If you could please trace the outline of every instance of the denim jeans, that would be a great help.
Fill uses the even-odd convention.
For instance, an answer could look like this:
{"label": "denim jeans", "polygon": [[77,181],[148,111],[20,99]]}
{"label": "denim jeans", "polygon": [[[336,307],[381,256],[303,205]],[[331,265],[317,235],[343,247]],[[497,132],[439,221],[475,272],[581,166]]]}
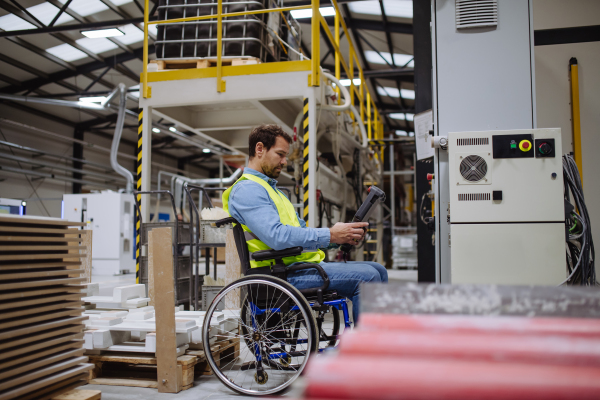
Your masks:
{"label": "denim jeans", "polygon": [[[356,261],[354,262],[324,262],[320,263],[330,279],[330,284],[328,290],[336,290],[338,294],[351,300],[353,319],[355,326],[357,321],[359,312],[359,287],[361,282],[388,282],[388,277],[387,270],[381,265],[375,262],[363,261]],[[315,269],[298,271],[288,274],[287,281],[298,289],[307,289],[321,286],[323,282],[322,278]]]}

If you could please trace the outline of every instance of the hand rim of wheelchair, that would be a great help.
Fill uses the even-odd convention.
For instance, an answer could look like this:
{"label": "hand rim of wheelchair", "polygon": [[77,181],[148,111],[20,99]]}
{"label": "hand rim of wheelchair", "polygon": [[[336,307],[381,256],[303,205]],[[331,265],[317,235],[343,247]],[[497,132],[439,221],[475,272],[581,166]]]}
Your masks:
{"label": "hand rim of wheelchair", "polygon": [[[315,352],[318,348],[319,339],[315,321],[309,304],[305,297],[295,288],[287,282],[275,277],[267,275],[253,275],[244,277],[231,283],[221,290],[213,300],[206,313],[203,326],[202,339],[205,346],[205,352],[206,358],[209,364],[217,378],[228,387],[236,392],[248,395],[264,395],[277,394],[288,388],[302,373],[306,365],[311,354]],[[264,391],[248,389],[238,385],[225,375],[217,365],[210,350],[210,320],[217,307],[221,301],[225,301],[227,294],[241,288],[254,284],[264,284],[275,288],[286,294],[295,304],[309,327],[307,325],[308,336],[306,340],[307,348],[304,358],[296,373],[280,385]],[[238,331],[238,336],[241,336],[240,344],[246,344],[245,340]],[[270,363],[265,363],[272,368],[274,366]],[[240,314],[239,320],[243,319]],[[252,387],[253,380],[249,386]],[[244,300],[240,296],[240,301]],[[317,346],[313,345],[316,341]],[[242,385],[246,382],[243,380]]]}

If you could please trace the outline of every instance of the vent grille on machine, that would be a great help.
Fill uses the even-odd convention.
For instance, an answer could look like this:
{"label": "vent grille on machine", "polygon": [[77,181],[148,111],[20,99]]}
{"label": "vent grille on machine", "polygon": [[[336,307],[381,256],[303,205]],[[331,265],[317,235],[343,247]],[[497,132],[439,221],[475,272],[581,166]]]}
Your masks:
{"label": "vent grille on machine", "polygon": [[474,193],[470,194],[458,194],[458,200],[461,201],[479,201],[490,200],[491,198],[490,193]]}
{"label": "vent grille on machine", "polygon": [[456,0],[456,29],[492,26],[497,26],[498,22],[497,0]]}
{"label": "vent grille on machine", "polygon": [[471,155],[466,157],[461,161],[460,166],[460,172],[464,179],[470,182],[477,182],[481,180],[486,176],[488,167],[486,161],[482,157],[475,155]]}
{"label": "vent grille on machine", "polygon": [[485,137],[486,138],[467,138],[457,139],[457,144],[458,146],[479,145],[488,145],[489,143],[489,138]]}

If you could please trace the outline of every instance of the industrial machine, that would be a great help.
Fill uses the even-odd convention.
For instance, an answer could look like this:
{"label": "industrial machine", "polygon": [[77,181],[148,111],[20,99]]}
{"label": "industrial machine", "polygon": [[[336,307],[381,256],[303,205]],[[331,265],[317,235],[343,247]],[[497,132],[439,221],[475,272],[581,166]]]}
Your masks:
{"label": "industrial machine", "polygon": [[451,249],[451,283],[541,284],[557,285],[566,278],[565,257],[565,218],[560,129],[531,129],[521,130],[449,133],[447,148],[449,172],[449,209],[450,233],[447,244]]}
{"label": "industrial machine", "polygon": [[16,199],[0,198],[0,214],[26,215],[26,201]]}
{"label": "industrial machine", "polygon": [[63,218],[70,221],[80,221],[88,224],[81,229],[88,229],[93,231],[92,242],[93,253],[92,258],[92,275],[114,275],[134,272],[136,267],[134,253],[135,242],[134,237],[134,199],[132,194],[120,193],[109,191],[104,191],[99,193],[77,194],[63,194]]}

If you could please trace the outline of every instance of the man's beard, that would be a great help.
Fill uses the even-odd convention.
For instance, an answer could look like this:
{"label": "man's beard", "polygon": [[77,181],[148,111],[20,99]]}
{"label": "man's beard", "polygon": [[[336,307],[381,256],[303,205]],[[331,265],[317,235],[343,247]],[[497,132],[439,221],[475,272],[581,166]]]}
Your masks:
{"label": "man's beard", "polygon": [[264,166],[262,167],[264,174],[270,178],[275,179],[279,177],[282,170],[280,166],[273,166],[275,167],[268,166]]}

